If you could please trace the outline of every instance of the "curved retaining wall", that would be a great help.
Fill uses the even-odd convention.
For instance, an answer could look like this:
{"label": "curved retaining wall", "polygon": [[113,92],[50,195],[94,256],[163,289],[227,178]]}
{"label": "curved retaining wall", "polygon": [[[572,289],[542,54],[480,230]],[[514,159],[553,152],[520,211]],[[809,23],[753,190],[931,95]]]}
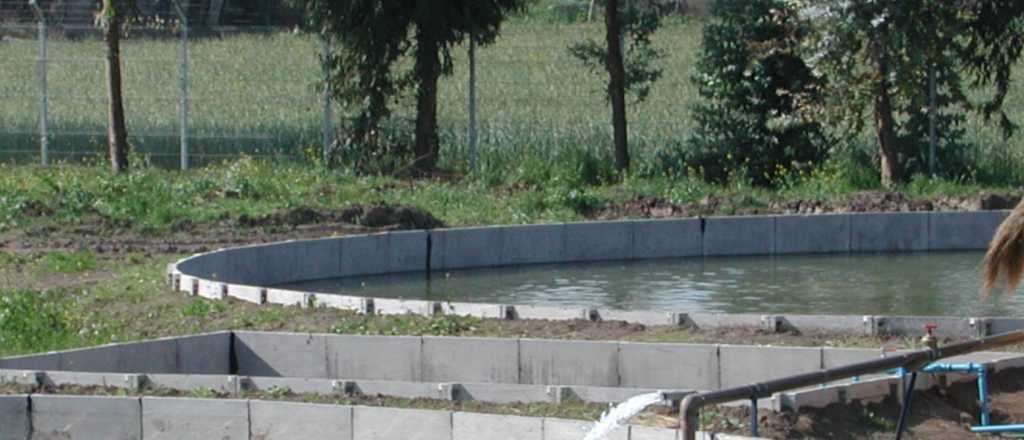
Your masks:
{"label": "curved retaining wall", "polygon": [[712,256],[769,255],[820,253],[983,250],[1008,211],[972,212],[869,213],[786,216],[724,217],[659,220],[642,220],[464,228],[393,232],[247,246],[199,254],[172,264],[168,269],[168,280],[177,290],[213,299],[236,298],[247,302],[339,308],[366,314],[450,314],[503,319],[562,319],[621,320],[651,325],[687,325],[699,327],[759,327],[773,331],[796,329],[876,333],[919,333],[922,323],[938,322],[940,335],[968,337],[996,333],[1024,327],[1024,320],[1006,318],[777,315],[685,313],[670,311],[634,311],[370,298],[271,288],[265,286],[350,276],[549,263]]}

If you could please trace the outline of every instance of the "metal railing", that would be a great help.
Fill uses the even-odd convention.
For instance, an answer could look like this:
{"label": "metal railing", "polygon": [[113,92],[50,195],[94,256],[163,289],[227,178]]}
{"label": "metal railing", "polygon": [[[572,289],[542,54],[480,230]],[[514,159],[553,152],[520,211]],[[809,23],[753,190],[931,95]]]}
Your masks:
{"label": "metal railing", "polygon": [[[699,415],[702,407],[733,401],[751,399],[752,411],[756,411],[758,399],[770,397],[772,394],[831,382],[844,379],[901,368],[914,374],[936,360],[987,349],[1006,346],[1024,342],[1024,330],[1021,330],[931,349],[926,349],[884,358],[757,383],[725,389],[693,394],[685,392],[664,392],[661,397],[665,401],[682,401],[680,409],[682,440],[696,440],[696,433],[699,426]],[[752,429],[756,429],[756,415],[752,422]]]}

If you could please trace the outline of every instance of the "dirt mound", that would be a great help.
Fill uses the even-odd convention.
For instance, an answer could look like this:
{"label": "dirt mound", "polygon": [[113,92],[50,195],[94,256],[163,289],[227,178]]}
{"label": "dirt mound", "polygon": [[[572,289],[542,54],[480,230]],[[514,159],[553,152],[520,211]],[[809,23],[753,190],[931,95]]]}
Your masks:
{"label": "dirt mound", "polygon": [[639,195],[620,203],[610,203],[595,212],[593,217],[598,219],[635,218],[677,218],[722,215],[799,214],[812,214],[858,212],[907,212],[930,211],[968,211],[1012,209],[1021,201],[1021,197],[1017,195],[991,193],[967,197],[956,197],[944,196],[912,198],[898,192],[862,191],[838,201],[826,201],[810,199],[797,199],[767,202],[748,196],[733,198],[708,196],[695,203],[676,204],[664,198]]}
{"label": "dirt mound", "polygon": [[404,230],[413,229],[431,229],[443,227],[445,224],[428,212],[414,206],[398,205],[376,205],[365,207],[358,205],[353,205],[343,211],[341,217],[345,222],[373,228],[400,229]]}

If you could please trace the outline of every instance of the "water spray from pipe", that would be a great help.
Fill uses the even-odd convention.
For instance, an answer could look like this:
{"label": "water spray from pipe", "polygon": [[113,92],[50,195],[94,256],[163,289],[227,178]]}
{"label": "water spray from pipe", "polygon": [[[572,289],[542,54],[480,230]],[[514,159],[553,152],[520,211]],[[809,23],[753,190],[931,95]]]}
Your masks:
{"label": "water spray from pipe", "polygon": [[641,412],[646,408],[654,404],[663,402],[662,396],[664,393],[660,392],[638,395],[633,397],[621,403],[602,414],[601,418],[587,434],[583,440],[600,440],[604,439],[611,433],[626,423],[630,419]]}

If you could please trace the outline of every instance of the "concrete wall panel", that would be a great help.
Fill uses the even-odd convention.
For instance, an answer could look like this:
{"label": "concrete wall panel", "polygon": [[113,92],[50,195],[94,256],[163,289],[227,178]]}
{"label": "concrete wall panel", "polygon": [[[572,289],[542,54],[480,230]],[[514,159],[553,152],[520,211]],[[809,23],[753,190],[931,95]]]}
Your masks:
{"label": "concrete wall panel", "polygon": [[634,234],[632,252],[632,258],[637,259],[695,257],[703,255],[703,238],[700,219],[670,219],[666,220],[640,220],[634,221]]}
{"label": "concrete wall panel", "polygon": [[239,377],[231,375],[187,375],[175,374],[171,375],[159,374],[145,375],[146,386],[150,388],[162,388],[166,389],[187,391],[204,390],[211,390],[224,393],[236,393],[240,391]]}
{"label": "concrete wall panel", "polygon": [[1009,211],[985,211],[981,212],[934,212],[929,215],[929,250],[981,250],[986,249],[1000,223],[1007,217]]}
{"label": "concrete wall panel", "polygon": [[828,347],[824,347],[822,352],[823,360],[823,367],[827,369],[878,359],[882,357],[882,351],[878,349],[844,348]]}
{"label": "concrete wall panel", "polygon": [[348,406],[308,404],[251,400],[249,404],[251,421],[251,438],[259,440],[352,440],[352,407]]}
{"label": "concrete wall panel", "polygon": [[433,316],[436,303],[432,301],[377,298],[373,301],[375,315],[407,315],[409,314],[421,316]]}
{"label": "concrete wall panel", "polygon": [[33,439],[119,439],[130,440],[142,438],[139,422],[142,415],[140,401],[138,397],[74,396],[44,395],[31,395],[31,407]]}
{"label": "concrete wall panel", "polygon": [[[630,440],[676,440],[678,435],[678,431],[674,429],[661,428],[641,426],[630,426]],[[698,439],[701,439],[700,433],[698,433]]]}
{"label": "concrete wall panel", "polygon": [[528,384],[606,386],[619,386],[618,353],[618,343],[609,342],[562,341],[522,339],[520,343],[520,373],[521,383]]}
{"label": "concrete wall panel", "polygon": [[460,383],[454,393],[455,400],[473,400],[496,403],[527,403],[536,402],[557,403],[559,396],[557,395],[558,387],[542,385],[501,384],[489,383],[485,384],[469,383]]}
{"label": "concrete wall panel", "polygon": [[775,236],[775,226],[776,218],[768,216],[753,216],[749,217],[717,217],[705,219],[703,242],[703,252],[705,256],[767,255],[774,254]]}
{"label": "concrete wall panel", "polygon": [[342,241],[341,262],[341,276],[369,275],[387,273],[391,264],[390,260],[389,237],[387,233],[343,237]]}
{"label": "concrete wall panel", "polygon": [[342,238],[326,238],[295,242],[296,250],[295,254],[294,271],[290,282],[308,281],[335,278],[341,276],[341,266]]}
{"label": "concrete wall panel", "polygon": [[619,371],[623,387],[673,389],[713,390],[720,388],[718,377],[719,364],[718,349],[717,345],[640,343],[621,342],[619,348]]}
{"label": "concrete wall panel", "polygon": [[567,308],[540,306],[517,305],[507,307],[514,319],[553,320],[570,320],[574,319],[589,320],[590,314],[590,310],[585,308]]}
{"label": "concrete wall panel", "polygon": [[503,245],[505,228],[501,227],[476,227],[439,230],[431,230],[431,270],[439,270],[497,266],[502,264],[501,250]]}
{"label": "concrete wall panel", "polygon": [[439,440],[452,439],[452,412],[387,408],[355,407],[353,415],[354,427],[354,439],[363,440]]}
{"label": "concrete wall panel", "polygon": [[627,221],[611,221],[607,222],[565,223],[565,241],[564,262],[577,262],[632,259],[633,246],[633,222]]}
{"label": "concrete wall panel", "polygon": [[0,368],[7,369],[40,370],[56,370],[60,369],[60,354],[55,352],[45,354],[21,356],[14,357],[0,358]]}
{"label": "concrete wall panel", "polygon": [[178,367],[176,372],[180,374],[231,374],[231,343],[233,336],[232,332],[221,332],[174,338],[178,349],[176,363]]}
{"label": "concrete wall panel", "polygon": [[543,440],[543,418],[502,415],[468,413],[456,411],[453,415],[453,433],[452,440]]}
{"label": "concrete wall panel", "polygon": [[120,372],[119,361],[121,358],[122,346],[113,344],[96,347],[64,351],[60,352],[60,369],[67,371],[98,372]]}
{"label": "concrete wall panel", "polygon": [[167,439],[198,439],[243,440],[249,439],[249,402],[244,400],[198,399],[159,398],[143,397],[142,402],[142,424],[143,438],[148,440]]}
{"label": "concrete wall panel", "polygon": [[452,382],[504,383],[519,383],[519,341],[515,339],[477,338],[462,338],[423,337],[423,381]]}
{"label": "concrete wall panel", "polygon": [[578,401],[593,403],[599,403],[618,404],[638,395],[651,393],[659,391],[656,389],[609,387],[581,386],[567,386],[562,388],[561,402]]}
{"label": "concrete wall panel", "polygon": [[272,289],[267,289],[267,303],[288,306],[292,306],[303,307],[312,297],[309,293],[300,291],[281,289]]}
{"label": "concrete wall panel", "polygon": [[119,354],[119,367],[118,372],[131,373],[177,373],[179,369],[177,358],[178,350],[178,342],[173,337],[155,340],[124,344]]}
{"label": "concrete wall panel", "polygon": [[428,232],[424,231],[398,231],[389,233],[389,259],[388,267],[390,273],[425,271],[429,269],[427,263],[427,248]]}
{"label": "concrete wall panel", "polygon": [[367,396],[389,396],[412,399],[419,399],[454,400],[454,393],[452,385],[426,382],[392,381],[368,380],[360,380],[350,382],[349,392]]}
{"label": "concrete wall panel", "polygon": [[299,378],[287,378],[256,376],[250,377],[238,377],[240,389],[244,391],[260,391],[287,390],[296,393],[307,393],[327,395],[342,391],[336,385],[338,381],[331,379]]}
{"label": "concrete wall panel", "polygon": [[622,321],[641,324],[649,326],[664,326],[666,325],[675,326],[680,324],[680,314],[669,312],[641,311],[632,311],[600,309],[596,310],[596,318],[601,321]]}
{"label": "concrete wall panel", "polygon": [[867,214],[851,214],[851,250],[855,252],[867,252],[882,251],[886,252],[927,250],[928,244],[929,216],[915,213],[869,213]]}
{"label": "concrete wall panel", "polygon": [[113,373],[92,373],[74,372],[51,371],[41,374],[42,383],[55,386],[68,385],[111,387],[134,389],[140,388],[140,377],[145,377],[135,374]]}
{"label": "concrete wall panel", "polygon": [[730,328],[761,328],[763,324],[762,319],[763,315],[751,314],[700,313],[687,313],[685,317],[682,319],[683,325],[692,326],[701,329]]}
{"label": "concrete wall panel", "polygon": [[499,319],[505,319],[506,306],[495,304],[472,303],[452,302],[446,302],[442,304],[442,311],[444,315],[467,316],[480,318]]}
{"label": "concrete wall panel", "polygon": [[419,381],[422,377],[421,363],[422,359],[422,340],[418,337],[401,336],[393,337],[347,335],[325,336],[328,364],[328,377],[355,380],[361,379],[403,381]]}
{"label": "concrete wall panel", "polygon": [[367,299],[363,297],[350,296],[344,295],[316,293],[313,296],[313,303],[315,307],[322,307],[343,310],[355,311],[363,314],[367,313]]}
{"label": "concrete wall panel", "polygon": [[328,378],[325,339],[324,335],[289,333],[273,333],[235,332],[235,353],[239,375],[254,376],[274,376],[320,378]]}
{"label": "concrete wall panel", "polygon": [[776,217],[775,253],[779,254],[848,252],[850,248],[850,241],[851,227],[850,216],[845,214],[836,215],[788,216],[780,216]]}
{"label": "concrete wall panel", "polygon": [[243,301],[255,304],[263,304],[266,299],[265,296],[265,289],[261,287],[246,285],[233,284],[228,286],[228,296]]}
{"label": "concrete wall panel", "polygon": [[9,395],[5,396],[0,396],[0,438],[4,439],[19,440],[27,440],[29,435],[30,429],[29,398],[27,395]]}
{"label": "concrete wall panel", "polygon": [[801,331],[815,330],[816,331],[829,331],[859,333],[870,334],[870,323],[866,322],[864,316],[856,315],[785,315],[781,317],[783,329],[789,329]]}
{"label": "concrete wall panel", "polygon": [[[583,439],[590,430],[595,426],[595,422],[577,420],[550,418],[543,418],[544,440],[578,440]],[[605,438],[608,440],[629,440],[629,426],[614,431]]]}
{"label": "concrete wall panel", "polygon": [[564,260],[565,244],[565,224],[543,224],[541,225],[525,225],[512,228],[506,228],[502,237],[501,258],[501,265],[515,265],[549,263],[556,263]]}
{"label": "concrete wall panel", "polygon": [[[821,370],[822,362],[822,350],[818,348],[792,347],[772,347],[740,346],[723,345],[719,347],[721,367],[721,388],[727,388],[774,379],[790,375]],[[756,368],[751,366],[784,365],[786,369]]]}
{"label": "concrete wall panel", "polygon": [[299,263],[299,251],[304,243],[289,241],[287,242],[263,245],[255,247],[255,255],[259,262],[252,269],[262,271],[263,284],[279,284],[291,281],[296,274]]}

